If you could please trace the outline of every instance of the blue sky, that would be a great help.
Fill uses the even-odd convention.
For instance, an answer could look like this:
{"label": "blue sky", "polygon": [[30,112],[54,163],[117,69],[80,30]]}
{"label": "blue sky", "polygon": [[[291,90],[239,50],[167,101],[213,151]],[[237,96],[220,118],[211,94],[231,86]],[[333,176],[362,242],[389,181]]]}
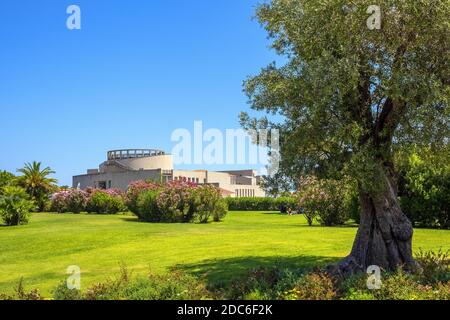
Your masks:
{"label": "blue sky", "polygon": [[[0,118],[0,169],[13,172],[27,161],[41,161],[55,170],[60,184],[71,184],[72,175],[84,173],[87,168],[94,168],[105,159],[107,149],[156,147],[170,151],[174,145],[170,140],[172,131],[178,128],[192,129],[194,120],[202,120],[205,128],[238,128],[238,113],[249,108],[246,98],[242,91],[242,80],[277,58],[271,50],[265,32],[252,17],[258,0],[150,0],[94,0],[74,1],[52,0],[1,0],[0,5]],[[72,4],[80,5],[82,15],[82,30],[71,30],[66,29],[66,8]]]}

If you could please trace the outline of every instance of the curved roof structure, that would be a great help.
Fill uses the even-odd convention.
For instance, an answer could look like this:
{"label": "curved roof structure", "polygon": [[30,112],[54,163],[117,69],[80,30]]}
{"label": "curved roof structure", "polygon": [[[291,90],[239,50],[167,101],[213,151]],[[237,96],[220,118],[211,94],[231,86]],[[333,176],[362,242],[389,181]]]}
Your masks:
{"label": "curved roof structure", "polygon": [[110,160],[119,160],[132,159],[159,156],[167,154],[164,151],[155,149],[123,149],[121,150],[116,150],[108,151],[107,155],[107,159]]}

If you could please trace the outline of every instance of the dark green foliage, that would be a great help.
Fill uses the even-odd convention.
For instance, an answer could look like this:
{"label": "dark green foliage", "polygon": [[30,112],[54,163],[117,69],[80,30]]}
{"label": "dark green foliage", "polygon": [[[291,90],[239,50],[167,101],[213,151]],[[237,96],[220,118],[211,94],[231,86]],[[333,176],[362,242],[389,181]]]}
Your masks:
{"label": "dark green foliage", "polygon": [[30,200],[28,195],[24,189],[19,187],[13,186],[7,186],[2,189],[2,195],[0,195],[0,216],[5,224],[9,226],[14,226],[28,223],[31,211],[35,208],[34,202]]}
{"label": "dark green foliage", "polygon": [[16,177],[12,173],[5,171],[0,171],[0,196],[2,192],[2,188],[6,186],[13,185],[16,183]]}
{"label": "dark green foliage", "polygon": [[148,222],[160,222],[162,219],[162,213],[159,209],[157,203],[157,198],[160,193],[160,190],[145,190],[140,193],[137,198],[136,204],[136,208],[132,212],[138,216],[140,220]]}
{"label": "dark green foliage", "polygon": [[416,258],[423,270],[422,273],[423,278],[427,279],[427,283],[432,284],[438,282],[450,282],[450,256],[448,251],[446,252],[440,250],[436,252],[430,251],[426,251],[419,250]]}
{"label": "dark green foliage", "polygon": [[199,186],[193,190],[193,206],[190,210],[193,212],[194,220],[201,223],[207,223],[210,217],[212,216],[214,221],[219,221],[226,215],[227,209],[225,201],[222,197],[220,191],[216,187],[209,185],[203,185]]}
{"label": "dark green foliage", "polygon": [[318,179],[312,176],[301,178],[302,182],[299,185],[299,190],[295,196],[298,202],[298,206],[302,208],[309,225],[316,219],[323,225],[327,226],[342,225],[349,219],[349,213],[353,210],[359,210],[356,208],[352,208],[352,206],[358,206],[352,203],[355,191],[352,181],[349,179],[336,180],[328,179]]}
{"label": "dark green foliage", "polygon": [[82,294],[80,290],[74,289],[68,289],[66,281],[62,281],[52,292],[53,298],[55,300],[73,300],[71,301],[78,300],[82,300]]}
{"label": "dark green foliage", "polygon": [[417,227],[422,227],[450,229],[450,168],[448,147],[439,152],[426,148],[414,151],[409,155],[402,155],[408,159],[401,166],[402,173],[400,187],[400,196],[402,209]]}
{"label": "dark green foliage", "polygon": [[86,210],[91,213],[108,214],[114,214],[125,211],[126,209],[125,203],[123,198],[119,196],[112,195],[105,192],[99,191],[95,191],[90,197],[87,203]]}
{"label": "dark green foliage", "polygon": [[229,211],[280,211],[282,207],[289,208],[293,210],[298,209],[296,201],[293,197],[282,197],[278,198],[260,197],[251,197],[247,198],[226,198],[228,205]]}

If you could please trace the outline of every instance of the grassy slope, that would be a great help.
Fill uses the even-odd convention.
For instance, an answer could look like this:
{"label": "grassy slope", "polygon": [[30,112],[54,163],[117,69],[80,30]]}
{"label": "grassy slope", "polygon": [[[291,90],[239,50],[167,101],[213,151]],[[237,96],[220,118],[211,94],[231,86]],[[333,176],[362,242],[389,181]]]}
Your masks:
{"label": "grassy slope", "polygon": [[[0,227],[0,292],[10,292],[19,279],[23,276],[27,289],[38,287],[44,294],[49,295],[50,290],[66,277],[65,272],[68,265],[79,265],[82,271],[82,287],[115,275],[122,260],[135,274],[144,274],[149,271],[162,272],[175,265],[186,271],[204,275],[208,281],[220,281],[254,266],[278,264],[289,267],[311,266],[316,263],[325,263],[343,257],[350,251],[356,228],[351,227],[327,228],[316,226],[308,227],[302,217],[257,212],[251,213],[231,212],[224,222],[205,225],[191,224],[156,224],[138,223],[135,218],[125,216],[34,214],[30,225],[15,227]],[[417,230],[415,234],[414,249],[422,248],[426,250],[442,248],[446,250],[450,249],[450,232],[435,230]]]}

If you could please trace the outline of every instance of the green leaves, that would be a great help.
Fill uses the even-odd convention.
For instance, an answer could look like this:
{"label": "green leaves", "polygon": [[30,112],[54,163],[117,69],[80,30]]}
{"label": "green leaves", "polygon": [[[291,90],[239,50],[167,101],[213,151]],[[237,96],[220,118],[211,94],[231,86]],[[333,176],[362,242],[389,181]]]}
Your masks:
{"label": "green leaves", "polygon": [[14,226],[28,223],[30,213],[34,208],[34,203],[30,201],[28,196],[25,190],[19,187],[13,186],[7,186],[3,188],[2,193],[0,197],[0,216],[5,224],[9,226]]}
{"label": "green leaves", "polygon": [[375,3],[369,0],[352,1],[344,0],[275,0],[260,6],[257,11],[257,17],[268,33],[275,51],[284,57],[287,62],[281,67],[273,63],[262,69],[259,75],[247,79],[244,89],[254,110],[268,112],[267,119],[259,121],[245,114],[240,118],[244,128],[256,128],[262,124],[281,129],[281,142],[282,170],[299,175],[306,172],[313,172],[325,176],[334,176],[346,169],[359,170],[356,175],[369,184],[377,175],[373,173],[374,161],[382,164],[391,161],[393,149],[414,143],[443,142],[448,136],[450,63],[448,57],[450,50],[450,31],[448,17],[450,1],[412,0],[397,1],[383,0],[376,3],[381,9],[381,30],[370,30],[367,26],[367,8]]}

